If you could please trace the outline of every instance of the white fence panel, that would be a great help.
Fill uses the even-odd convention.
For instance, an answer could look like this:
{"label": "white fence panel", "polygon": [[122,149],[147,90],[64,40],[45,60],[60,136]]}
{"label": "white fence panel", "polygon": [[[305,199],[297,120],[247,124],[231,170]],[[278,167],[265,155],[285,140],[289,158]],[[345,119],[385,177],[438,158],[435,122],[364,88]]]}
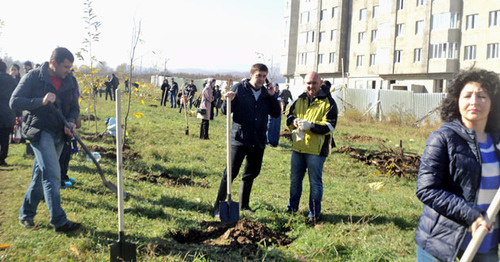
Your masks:
{"label": "white fence panel", "polygon": [[440,116],[438,107],[440,106],[442,101],[446,96],[446,94],[437,93],[433,94],[414,94],[414,110],[417,120],[421,119],[425,117],[429,114],[427,118],[432,123],[440,121]]}
{"label": "white fence panel", "polygon": [[380,109],[382,118],[388,118],[391,113],[396,113],[400,116],[414,116],[415,112],[413,111],[414,105],[413,96],[413,92],[404,91],[384,90],[380,90]]}

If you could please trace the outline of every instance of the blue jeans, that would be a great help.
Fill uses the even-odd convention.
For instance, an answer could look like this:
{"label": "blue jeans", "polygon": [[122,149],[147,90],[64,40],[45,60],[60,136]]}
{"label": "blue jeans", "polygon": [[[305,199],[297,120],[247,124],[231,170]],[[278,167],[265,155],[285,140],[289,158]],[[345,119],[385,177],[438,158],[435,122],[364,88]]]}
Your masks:
{"label": "blue jeans", "polygon": [[[498,255],[498,248],[493,248],[493,249],[486,253],[476,253],[476,254],[472,261],[475,262],[497,262],[499,258]],[[419,262],[439,262],[439,260],[424,250],[419,246],[417,244],[417,257],[416,261]],[[465,250],[460,250],[458,254],[459,259],[463,254]]]}
{"label": "blue jeans", "polygon": [[326,158],[325,156],[306,154],[292,151],[291,160],[291,173],[290,178],[291,180],[289,202],[287,205],[287,209],[295,212],[298,211],[299,204],[302,192],[302,183],[307,168],[310,184],[309,207],[309,217],[319,217],[321,210],[321,202],[323,193],[322,174],[323,169]]}
{"label": "blue jeans", "polygon": [[60,191],[59,193],[61,176],[59,161],[59,157],[63,148],[64,142],[64,137],[55,137],[43,130],[39,141],[32,141],[31,143],[35,156],[35,160],[33,165],[32,180],[25,195],[23,203],[19,211],[19,219],[30,220],[34,220],[39,202],[44,198],[50,214],[50,222],[53,226],[58,227],[64,225],[67,221],[66,215],[61,206]]}
{"label": "blue jeans", "polygon": [[176,94],[173,92],[169,92],[169,99],[171,108],[175,108],[177,107]]}

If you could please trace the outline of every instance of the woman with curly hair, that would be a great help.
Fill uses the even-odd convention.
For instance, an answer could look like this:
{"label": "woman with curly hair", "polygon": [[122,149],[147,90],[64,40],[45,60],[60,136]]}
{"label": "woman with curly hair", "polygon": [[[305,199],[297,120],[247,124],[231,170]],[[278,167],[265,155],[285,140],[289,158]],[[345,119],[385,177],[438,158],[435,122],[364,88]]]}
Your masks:
{"label": "woman with curly hair", "polygon": [[417,261],[455,261],[456,257],[461,257],[478,228],[483,227],[490,230],[479,249],[474,261],[498,261],[499,223],[489,224],[485,218],[486,211],[500,185],[500,169],[499,165],[500,153],[500,81],[497,73],[479,69],[471,69],[459,72],[449,87],[447,96],[442,104],[441,117],[444,122],[440,129],[433,132],[428,138],[419,169],[416,195],[424,204],[415,238],[417,246]]}

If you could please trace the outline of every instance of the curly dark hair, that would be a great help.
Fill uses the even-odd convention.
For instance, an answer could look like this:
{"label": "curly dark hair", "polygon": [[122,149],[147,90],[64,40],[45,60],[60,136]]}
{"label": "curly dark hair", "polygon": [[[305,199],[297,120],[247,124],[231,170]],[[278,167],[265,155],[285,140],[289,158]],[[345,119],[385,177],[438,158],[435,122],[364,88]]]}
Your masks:
{"label": "curly dark hair", "polygon": [[500,129],[500,115],[499,108],[500,104],[497,102],[500,101],[500,80],[498,74],[494,72],[476,68],[474,69],[463,70],[456,74],[448,88],[447,96],[443,101],[441,108],[441,119],[446,122],[450,122],[456,119],[461,120],[461,115],[459,109],[459,102],[460,93],[467,83],[471,82],[475,82],[479,83],[489,96],[491,101],[491,111],[488,116],[487,124],[485,130],[486,132],[499,131]]}

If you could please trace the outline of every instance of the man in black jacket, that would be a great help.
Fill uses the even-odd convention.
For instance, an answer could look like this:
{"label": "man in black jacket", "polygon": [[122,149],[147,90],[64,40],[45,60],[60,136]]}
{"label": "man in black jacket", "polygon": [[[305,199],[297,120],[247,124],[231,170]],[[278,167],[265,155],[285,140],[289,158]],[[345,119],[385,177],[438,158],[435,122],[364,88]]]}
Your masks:
{"label": "man in black jacket", "polygon": [[172,108],[176,108],[177,104],[177,100],[176,99],[178,91],[178,85],[174,80],[174,78],[171,78],[172,83],[169,91],[169,95],[170,107]]}
{"label": "man in black jacket", "polygon": [[0,166],[7,166],[6,159],[8,154],[10,135],[12,133],[16,118],[15,112],[9,108],[8,103],[13,91],[16,86],[16,80],[10,75],[6,73],[7,65],[1,59],[0,62],[0,125]]}
{"label": "man in black jacket", "polygon": [[[266,144],[266,136],[268,116],[277,117],[280,115],[280,105],[277,99],[274,95],[274,89],[270,89],[262,88],[266,80],[268,69],[264,64],[256,64],[252,66],[250,73],[250,78],[234,85],[229,92],[225,94],[226,99],[221,108],[224,115],[232,112],[226,112],[226,102],[231,100],[231,107],[233,115],[231,146],[231,161],[232,165],[231,176],[233,181],[237,175],[245,157],[246,159],[245,167],[242,176],[242,181],[239,200],[240,210],[253,212],[249,206],[249,199],[254,179],[259,175],[261,168],[264,151]],[[227,170],[224,170],[214,207],[214,217],[219,217],[219,206],[221,201],[225,201],[227,194]]]}
{"label": "man in black jacket", "polygon": [[23,137],[30,140],[35,156],[31,183],[25,195],[24,200],[19,212],[19,223],[26,228],[33,228],[37,207],[40,201],[44,198],[50,214],[50,222],[54,227],[55,233],[64,233],[73,231],[79,228],[80,224],[68,220],[61,206],[60,189],[61,172],[60,171],[59,158],[67,135],[72,136],[72,131],[67,128],[54,110],[53,105],[62,112],[73,130],[79,113],[77,81],[71,74],[74,58],[73,54],[66,48],[58,47],[53,52],[49,62],[44,63],[40,68],[31,71],[23,77],[14,91],[10,100],[10,107],[14,110],[23,110],[23,122],[22,131]]}

